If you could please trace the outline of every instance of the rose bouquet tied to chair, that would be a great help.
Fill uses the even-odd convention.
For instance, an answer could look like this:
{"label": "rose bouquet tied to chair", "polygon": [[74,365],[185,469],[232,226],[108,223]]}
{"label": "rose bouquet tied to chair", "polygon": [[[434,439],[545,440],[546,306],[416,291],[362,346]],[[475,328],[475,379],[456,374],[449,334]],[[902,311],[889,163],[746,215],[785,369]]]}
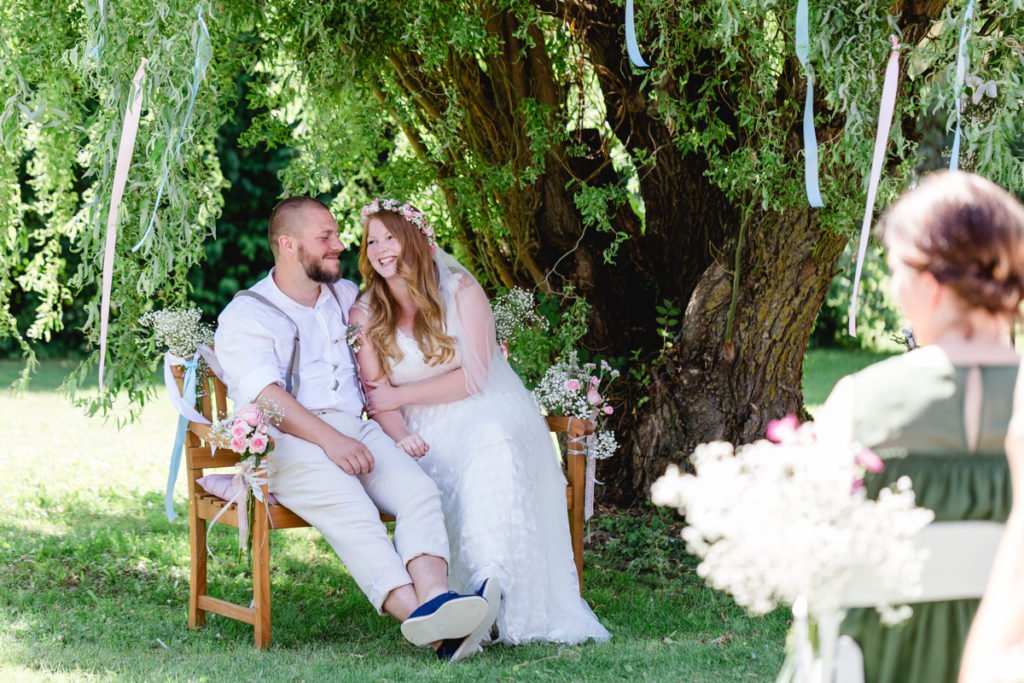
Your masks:
{"label": "rose bouquet tied to chair", "polygon": [[[250,525],[245,523],[251,515],[253,497],[267,505],[274,503],[267,489],[268,484],[266,459],[273,450],[274,442],[270,435],[271,427],[279,424],[283,418],[283,411],[274,401],[259,399],[254,403],[247,404],[238,408],[233,415],[215,422],[210,429],[208,441],[211,447],[228,449],[238,454],[240,459],[230,480],[230,489],[216,494],[228,501],[221,513],[236,505],[239,510],[239,546],[243,549],[248,548]],[[200,484],[209,489],[222,482],[211,479],[219,475],[208,475],[208,481],[199,480]]]}
{"label": "rose bouquet tied to chair", "polygon": [[[651,487],[654,504],[676,507],[688,522],[682,534],[689,550],[702,559],[696,572],[711,586],[727,592],[753,615],[763,614],[784,603],[791,606],[795,615],[788,656],[779,680],[831,681],[845,596],[853,587],[867,581],[878,587],[878,596],[912,594],[921,577],[925,554],[914,542],[914,536],[934,518],[931,511],[917,506],[909,479],[903,478],[891,489],[883,489],[876,500],[867,497],[862,484],[865,471],[879,471],[883,465],[878,456],[852,443],[837,442],[815,432],[813,424],[798,425],[794,417],[771,424],[768,439],[736,448],[726,441],[699,445],[690,459],[694,473],[684,473],[674,465]],[[909,616],[910,607],[891,604],[882,596],[876,606],[884,622],[895,623]]]}

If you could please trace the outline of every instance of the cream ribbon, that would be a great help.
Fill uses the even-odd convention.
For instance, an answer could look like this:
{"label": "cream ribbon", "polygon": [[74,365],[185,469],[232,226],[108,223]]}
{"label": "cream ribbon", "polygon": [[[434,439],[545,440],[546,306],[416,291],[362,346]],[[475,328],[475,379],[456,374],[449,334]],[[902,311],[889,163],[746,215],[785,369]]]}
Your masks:
{"label": "cream ribbon", "polygon": [[[248,511],[246,503],[250,492],[258,501],[263,502],[269,525],[271,520],[269,508],[263,495],[262,486],[267,484],[267,466],[265,460],[257,469],[248,457],[237,464],[235,474],[232,480],[233,496],[210,522],[208,532],[231,507],[235,505],[238,522],[239,548],[244,551],[248,545]],[[210,556],[217,558],[209,546],[209,533],[207,539],[207,551]]]}
{"label": "cream ribbon", "polygon": [[106,349],[108,329],[113,266],[116,242],[118,209],[122,200],[135,143],[141,111],[142,97],[142,84],[148,62],[144,57],[133,79],[124,119],[115,170],[108,218],[104,253],[101,296],[100,347],[98,378],[99,390],[103,393]]}
{"label": "cream ribbon", "polygon": [[859,285],[870,232],[870,227],[890,129],[894,111],[899,69],[899,40],[894,36],[890,36],[892,47],[885,75],[875,142],[873,158],[869,179],[867,200],[863,219],[850,304],[848,311],[848,331],[851,336],[856,336],[856,320]]}

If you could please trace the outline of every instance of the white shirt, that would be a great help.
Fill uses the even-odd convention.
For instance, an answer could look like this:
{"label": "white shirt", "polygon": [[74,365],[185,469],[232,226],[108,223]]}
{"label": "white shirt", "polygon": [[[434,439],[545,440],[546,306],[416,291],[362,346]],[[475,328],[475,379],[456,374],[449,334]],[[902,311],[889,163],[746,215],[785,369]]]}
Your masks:
{"label": "white shirt", "polygon": [[238,405],[252,402],[269,384],[276,383],[284,387],[294,346],[295,325],[298,326],[300,341],[298,402],[310,411],[333,409],[360,416],[363,405],[357,382],[353,356],[346,341],[348,311],[359,293],[358,287],[350,281],[340,280],[333,285],[341,307],[323,283],[318,299],[313,308],[300,304],[283,293],[273,281],[273,268],[269,275],[250,288],[278,306],[295,324],[290,322],[278,311],[251,297],[237,297],[219,315],[215,341],[216,356],[223,369],[230,397]]}

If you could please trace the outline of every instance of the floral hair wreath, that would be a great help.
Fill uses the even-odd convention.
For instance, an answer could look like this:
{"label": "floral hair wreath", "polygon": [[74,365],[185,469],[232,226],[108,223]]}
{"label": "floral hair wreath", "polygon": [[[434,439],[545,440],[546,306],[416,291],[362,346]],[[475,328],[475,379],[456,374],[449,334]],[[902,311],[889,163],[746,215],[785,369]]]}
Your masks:
{"label": "floral hair wreath", "polygon": [[361,208],[361,215],[364,222],[372,215],[382,211],[389,211],[397,214],[417,227],[426,238],[432,252],[437,249],[437,243],[433,228],[429,224],[422,212],[410,204],[406,203],[401,203],[396,200],[385,198],[376,198]]}

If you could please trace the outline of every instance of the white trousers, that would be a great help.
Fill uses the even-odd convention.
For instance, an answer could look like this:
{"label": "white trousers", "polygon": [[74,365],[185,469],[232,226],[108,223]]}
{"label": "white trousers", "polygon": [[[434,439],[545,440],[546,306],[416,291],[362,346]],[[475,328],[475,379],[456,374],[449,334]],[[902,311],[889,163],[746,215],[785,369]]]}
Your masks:
{"label": "white trousers", "polygon": [[[276,447],[268,462],[269,487],[277,499],[322,533],[376,610],[383,615],[382,605],[391,590],[413,582],[406,568],[410,561],[421,555],[430,555],[449,561],[449,547],[438,489],[413,458],[397,447],[375,422],[338,412],[324,414],[320,417],[343,434],[361,441],[371,452],[375,460],[373,471],[364,475],[350,475],[329,459],[318,445],[289,434],[275,437]],[[396,517],[393,544],[380,518],[381,511]]]}

